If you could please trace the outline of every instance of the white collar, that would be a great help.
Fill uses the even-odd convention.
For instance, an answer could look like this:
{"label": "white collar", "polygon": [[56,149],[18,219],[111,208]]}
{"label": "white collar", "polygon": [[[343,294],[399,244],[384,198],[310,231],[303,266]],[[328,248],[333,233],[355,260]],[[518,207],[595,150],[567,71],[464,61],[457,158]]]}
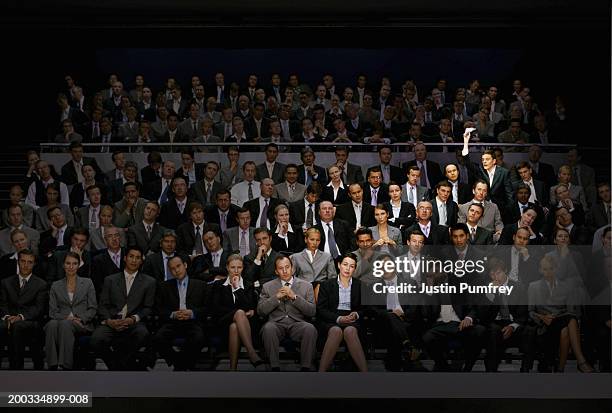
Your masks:
{"label": "white collar", "polygon": [[[345,188],[343,183],[342,180],[339,186],[339,188],[343,188],[343,189]],[[328,187],[332,187],[333,189],[333,183],[330,181],[327,185]]]}

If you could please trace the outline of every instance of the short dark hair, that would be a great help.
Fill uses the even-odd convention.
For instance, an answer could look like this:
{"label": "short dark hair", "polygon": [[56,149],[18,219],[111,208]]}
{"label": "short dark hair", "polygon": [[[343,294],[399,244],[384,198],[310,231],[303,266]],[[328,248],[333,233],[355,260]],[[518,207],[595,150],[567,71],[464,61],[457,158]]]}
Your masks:
{"label": "short dark hair", "polygon": [[278,262],[282,261],[282,260],[286,259],[293,265],[292,261],[291,260],[288,256],[280,254],[275,258],[274,263],[274,267],[276,268]]}
{"label": "short dark hair", "polygon": [[482,184],[486,185],[487,189],[489,188],[489,185],[485,180],[481,179],[476,179],[473,184],[472,187],[473,190],[475,190],[478,184]]}
{"label": "short dark hair", "polygon": [[30,249],[27,248],[22,250],[17,253],[19,259],[24,255],[30,256],[34,257],[35,263],[37,259],[37,258],[35,253]]}
{"label": "short dark hair", "polygon": [[272,142],[273,143],[268,143],[265,147],[265,151],[266,151],[270,148],[274,148],[278,150],[278,146],[277,144]]}
{"label": "short dark hair", "polygon": [[338,257],[338,261],[336,262],[340,263],[346,258],[348,258],[352,260],[356,263],[358,262],[358,258],[357,257],[354,253],[350,252],[346,252]]}
{"label": "short dark hair", "polygon": [[74,148],[79,148],[83,149],[83,146],[81,142],[73,141],[72,141],[69,146],[69,150],[76,149]]}
{"label": "short dark hair", "polygon": [[84,235],[89,241],[90,234],[88,229],[83,227],[76,227],[72,229],[71,234],[71,239],[73,235]]}
{"label": "short dark hair", "polygon": [[419,236],[423,236],[421,237],[426,238],[424,233],[419,229],[415,229],[411,231],[410,231],[407,238],[406,242],[410,241],[412,235]]}
{"label": "short dark hair", "polygon": [[220,195],[231,195],[230,191],[224,188],[220,190],[215,194],[215,199],[218,199]]}
{"label": "short dark hair", "polygon": [[306,193],[309,194],[315,194],[319,195],[322,193],[322,189],[320,184],[319,183],[315,181],[316,182],[312,182],[306,189]]}
{"label": "short dark hair", "polygon": [[522,189],[526,189],[529,193],[530,195],[531,193],[531,188],[527,185],[521,182],[521,183],[517,185],[516,192],[517,194],[518,192],[518,191]]}
{"label": "short dark hair", "polygon": [[368,169],[366,173],[366,179],[368,179],[369,178],[371,173],[381,173],[382,175],[382,171],[380,167],[378,166],[373,166]]}
{"label": "short dark hair", "polygon": [[238,209],[237,208],[235,215],[237,219],[238,215],[238,214],[245,213],[250,213],[250,210],[246,208],[242,207]]}
{"label": "short dark hair", "polygon": [[190,261],[189,257],[184,254],[175,254],[174,256],[168,259],[168,264],[174,259],[178,258],[179,259],[185,264],[189,267]]}
{"label": "short dark hair", "polygon": [[154,152],[150,152],[147,156],[147,161],[149,165],[153,164],[154,163],[162,163],[163,160],[162,157],[161,153],[156,151],[152,151]]}
{"label": "short dark hair", "polygon": [[269,236],[271,236],[272,235],[270,230],[268,228],[264,227],[259,227],[254,230],[254,236],[261,233],[265,233]]}
{"label": "short dark hair", "polygon": [[452,225],[449,228],[449,233],[451,234],[456,231],[463,231],[465,235],[468,235],[469,234],[469,230],[466,223],[457,223]]}
{"label": "short dark hair", "polygon": [[[145,257],[144,256],[142,249],[139,246],[135,245],[128,245],[126,249],[125,257],[126,256],[128,255],[130,251],[136,251],[140,253],[141,257]],[[166,235],[165,233],[164,236]]]}
{"label": "short dark hair", "polygon": [[188,148],[184,148],[180,150],[181,155],[186,154],[193,158],[195,157],[193,149]]}
{"label": "short dark hair", "polygon": [[436,190],[440,188],[441,187],[447,187],[452,189],[452,185],[446,180],[442,180],[436,184]]}
{"label": "short dark hair", "polygon": [[369,228],[365,227],[361,227],[356,231],[355,235],[357,239],[360,235],[368,235],[373,238],[373,236],[372,232]]}

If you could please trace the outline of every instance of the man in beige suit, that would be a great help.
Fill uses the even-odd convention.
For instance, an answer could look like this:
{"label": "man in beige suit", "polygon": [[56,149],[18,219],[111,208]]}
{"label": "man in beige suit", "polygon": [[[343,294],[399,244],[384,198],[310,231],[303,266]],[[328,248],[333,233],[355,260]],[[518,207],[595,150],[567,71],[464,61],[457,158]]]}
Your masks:
{"label": "man in beige suit", "polygon": [[287,257],[281,255],[275,259],[275,273],[279,277],[264,284],[257,307],[258,315],[267,316],[268,320],[264,325],[261,332],[264,346],[272,371],[280,371],[279,348],[279,343],[282,338],[287,337],[294,341],[300,341],[301,371],[310,371],[311,369],[316,349],[317,329],[307,320],[315,315],[316,311],[313,288],[311,283],[293,277],[292,261]]}

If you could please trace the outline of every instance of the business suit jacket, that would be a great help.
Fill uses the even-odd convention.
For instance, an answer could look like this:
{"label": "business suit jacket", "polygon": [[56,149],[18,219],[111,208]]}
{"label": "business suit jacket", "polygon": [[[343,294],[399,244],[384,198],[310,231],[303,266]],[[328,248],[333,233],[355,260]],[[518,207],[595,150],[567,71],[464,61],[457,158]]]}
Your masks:
{"label": "business suit jacket", "polygon": [[[478,225],[494,233],[503,229],[503,222],[501,218],[501,214],[497,205],[489,201],[484,201],[484,212],[480,219]],[[467,219],[467,214],[469,207],[473,202],[470,201],[459,206],[459,210],[457,222],[461,223],[465,223]]]}
{"label": "business suit jacket", "polygon": [[[328,181],[326,169],[322,167],[317,165],[313,165],[315,171],[317,175],[317,178],[312,180],[319,183],[322,187],[326,185]],[[298,177],[297,181],[304,186],[306,183],[306,177],[305,166],[302,164],[298,166]]]}
{"label": "business suit jacket", "polygon": [[139,125],[138,121],[134,121],[130,126],[130,122],[122,122],[118,127],[117,131],[117,135],[123,139],[127,142],[134,142],[138,140],[139,130]]}
{"label": "business suit jacket", "polygon": [[[145,260],[142,267],[142,271],[153,278],[159,283],[163,283],[165,280],[165,270],[161,248],[159,251],[148,255]],[[176,255],[176,251],[172,255]]]}
{"label": "business suit jacket", "polygon": [[[508,205],[506,209],[505,214],[502,214],[502,218],[505,223],[516,223],[521,218],[522,212],[518,202],[513,202],[512,204]],[[536,212],[537,216],[532,225],[533,232],[539,232],[542,228],[545,222],[545,218],[544,211],[540,205],[528,202],[528,207],[533,208]]]}
{"label": "business suit jacket", "polygon": [[284,180],[284,173],[286,165],[282,163],[275,162],[274,167],[272,172],[272,176],[269,176],[268,170],[265,163],[257,165],[256,170],[256,180],[260,182],[265,178],[271,178],[275,184],[278,184]]}
{"label": "business suit jacket", "polygon": [[155,299],[156,282],[153,278],[139,271],[133,281],[128,295],[126,292],[125,274],[121,272],[107,276],[104,280],[102,292],[100,296],[98,312],[101,318],[104,320],[113,318],[120,313],[124,305],[127,305],[127,311],[126,318],[137,314],[142,322],[151,314],[154,307]]}
{"label": "business suit jacket", "polygon": [[186,97],[181,97],[178,110],[176,113],[173,108],[174,104],[174,99],[170,99],[168,100],[166,105],[169,113],[174,114],[178,116],[179,121],[183,119],[187,116],[189,109],[189,104],[188,99],[184,98]]}
{"label": "business suit jacket", "polygon": [[[255,228],[259,226],[258,218],[260,213],[259,197],[258,197],[244,203],[243,207],[249,210],[251,214],[251,222],[250,226],[255,227]],[[267,214],[270,224],[270,229],[274,229],[276,226],[276,222],[274,214],[274,209],[283,202],[277,198],[271,198],[269,200],[268,212]]]}
{"label": "business suit jacket", "polygon": [[[332,222],[332,228],[334,232],[334,237],[340,254],[352,251],[356,248],[355,241],[354,232],[350,226],[350,224],[336,216]],[[324,251],[325,243],[327,242],[322,221],[313,227],[316,228],[321,232],[321,239],[319,247],[319,250]]]}
{"label": "business suit jacket", "polygon": [[189,221],[188,207],[192,199],[186,197],[185,206],[182,214],[179,209],[175,198],[171,198],[168,202],[164,203],[161,207],[161,211],[158,220],[160,224],[166,228],[175,230],[181,225]]}
{"label": "business suit jacket", "polygon": [[[457,221],[458,217],[458,205],[453,201],[449,197],[449,199],[446,203],[446,210],[447,222],[446,226],[454,225]],[[432,201],[432,215],[431,219],[433,223],[439,224],[439,212],[437,206],[437,201],[435,197]]]}
{"label": "business suit jacket", "polygon": [[[19,203],[22,209],[23,215],[23,223],[30,228],[34,228],[35,216],[35,211],[32,206],[25,203]],[[0,224],[4,227],[9,226],[8,213],[8,207],[2,210],[0,214]],[[28,188],[29,184],[24,187]]]}
{"label": "business suit jacket", "polygon": [[48,297],[47,283],[42,279],[32,274],[30,279],[21,291],[20,286],[19,276],[15,275],[5,278],[0,283],[0,319],[6,315],[15,315],[22,314],[26,321],[42,321],[43,318],[47,311]]}
{"label": "business suit jacket", "polygon": [[593,168],[583,163],[580,163],[575,166],[579,167],[578,174],[574,173],[573,172],[571,180],[572,184],[577,185],[580,183],[583,188],[588,205],[592,205],[596,201],[597,197],[597,192],[595,178],[595,172]]}
{"label": "business suit jacket", "polygon": [[[240,250],[240,229],[237,225],[233,227],[228,229],[223,235],[223,249],[229,251],[235,252]],[[251,252],[256,251],[257,247],[254,237],[254,228],[249,226],[248,235],[249,251]]]}
{"label": "business suit jacket", "polygon": [[288,188],[286,182],[284,181],[275,186],[275,196],[281,200],[287,203],[295,202],[299,200],[303,200],[306,192],[306,187],[298,182],[295,183],[295,189],[293,195],[289,196]]}
{"label": "business suit jacket", "polygon": [[126,248],[121,248],[121,256],[120,265],[118,268],[108,253],[108,249],[103,249],[93,258],[91,276],[95,288],[97,293],[100,294],[104,284],[104,280],[107,276],[118,273],[123,271],[125,263],[124,264],[124,259],[126,252]]}
{"label": "business suit jacket", "polygon": [[[382,182],[378,189],[377,196],[377,204],[383,204],[390,200],[389,194],[388,185]],[[372,193],[371,195],[372,189],[371,185],[367,182],[362,185],[363,191],[363,199],[364,203],[371,204]]]}
{"label": "business suit jacket", "polygon": [[306,249],[305,249],[290,256],[294,270],[294,277],[296,277],[311,283],[316,282],[322,282],[328,279],[335,278],[338,276],[335,268],[334,261],[330,254],[317,250],[316,254],[312,263],[311,262]]}
{"label": "business suit jacket", "polygon": [[[14,253],[4,254],[0,259],[0,280],[11,276],[17,274],[17,258],[13,258]],[[39,264],[35,264],[33,271],[33,273],[41,273]]]}
{"label": "business suit jacket", "polygon": [[[47,281],[50,286],[55,281],[56,281],[65,277],[64,262],[66,255],[69,249],[59,249],[54,252],[49,261],[47,269]],[[84,278],[91,278],[92,266],[92,257],[90,251],[84,250],[80,256],[84,264],[78,268],[77,275]]]}
{"label": "business suit jacket", "polygon": [[229,165],[221,168],[219,172],[219,178],[221,183],[224,188],[229,189],[233,185],[243,180],[242,171],[242,167],[238,166],[235,174],[230,170]]}
{"label": "business suit jacket", "polygon": [[[115,179],[109,182],[108,186],[110,191],[111,202],[115,203],[122,199],[123,195],[123,190],[124,182],[123,178],[118,178],[120,179]],[[141,184],[137,182],[139,189],[141,188]]]}
{"label": "business suit jacket", "polygon": [[[402,240],[402,233],[400,229],[390,225],[388,225],[388,237],[394,241],[398,247],[404,244]],[[368,228],[372,231],[373,239],[376,241],[380,239],[379,226],[375,225]]]}
{"label": "business suit jacket", "polygon": [[[90,251],[95,254],[98,251],[106,248],[106,244],[104,238],[102,234],[102,227],[90,231],[90,238],[88,243]],[[125,231],[120,231],[120,244],[123,248],[127,245],[126,240]]]}
{"label": "business suit jacket", "polygon": [[[90,206],[84,206],[75,211],[74,218],[75,216],[74,224],[79,227],[83,227],[89,229],[90,229]],[[99,207],[98,212],[106,204],[102,203]],[[99,219],[97,217],[98,221],[99,223]]]}
{"label": "business suit jacket", "polygon": [[[506,297],[508,309],[513,318],[513,322],[523,326],[527,323],[528,317],[527,296],[526,287],[519,283],[509,279],[508,282],[508,286],[514,287],[511,294]],[[480,307],[482,310],[480,318],[483,323],[493,322],[499,313],[502,302],[500,300],[501,296],[497,295],[492,302],[486,294],[483,298],[484,305]]]}
{"label": "business suit jacket", "polygon": [[434,294],[430,296],[423,294],[424,305],[421,308],[421,312],[427,324],[432,325],[436,323],[441,311],[441,306],[446,300],[450,300],[450,304],[460,320],[462,320],[466,317],[471,317],[473,320],[473,324],[477,324],[479,320],[479,315],[478,306],[471,303],[472,300],[465,294],[453,294],[446,298],[446,299],[441,296],[444,294]]}
{"label": "business suit jacket", "polygon": [[314,291],[311,283],[302,280],[294,276],[291,289],[298,297],[294,300],[286,300],[280,303],[276,296],[277,292],[283,286],[282,282],[279,277],[264,284],[259,299],[257,307],[257,313],[262,316],[267,316],[269,321],[279,322],[284,319],[288,318],[296,322],[307,321],[316,314],[316,307],[314,301]]}
{"label": "business suit jacket", "polygon": [[[489,185],[488,198],[495,203],[502,209],[513,201],[513,192],[510,177],[510,172],[506,169],[500,166],[496,166],[492,184]],[[478,179],[482,179],[489,184],[488,174],[484,169],[481,164],[477,164],[471,161],[469,152],[464,158],[464,159],[472,180]]]}
{"label": "business suit jacket", "polygon": [[[317,300],[316,308],[317,312],[317,321],[321,323],[324,327],[329,327],[337,325],[336,321],[341,314],[338,309],[339,301],[339,286],[337,276],[321,283]],[[358,279],[352,277],[350,289],[350,310],[358,313],[360,320],[364,315],[365,311],[361,303],[362,290],[362,282]]]}
{"label": "business suit jacket", "polygon": [[[353,202],[351,201],[336,207],[335,217],[339,219],[343,220],[349,224],[352,229],[356,228],[357,220],[353,206]],[[368,204],[364,200],[361,205],[361,227],[369,227],[375,225],[376,221],[374,217],[374,207]],[[336,235],[336,237],[336,243],[338,240]]]}
{"label": "business suit jacket", "polygon": [[[459,182],[457,184],[458,186],[457,191],[458,199],[459,197],[458,202],[453,199],[458,205],[460,205],[469,201],[472,199],[473,195],[471,187],[467,184]],[[451,199],[452,197],[452,191],[451,193]]]}
{"label": "business suit jacket", "polygon": [[[533,179],[533,183],[535,190],[535,195],[539,204],[543,206],[549,205],[549,191],[547,191],[544,182],[539,180]],[[519,184],[523,184],[522,179],[517,182],[513,182],[513,191],[517,191],[516,190]]]}
{"label": "business suit jacket", "polygon": [[348,186],[343,187],[339,187],[337,194],[334,199],[334,192],[332,187],[327,185],[323,187],[323,190],[320,198],[322,202],[323,201],[328,201],[337,206],[344,204],[351,201],[351,200],[348,194]]}
{"label": "business suit jacket", "polygon": [[[399,185],[403,185],[406,181],[406,175],[401,168],[393,165],[389,165],[390,182],[394,182]],[[380,168],[382,172],[383,165],[379,164],[368,168],[368,171],[373,168],[376,167]],[[384,179],[384,173],[383,175],[383,181]],[[367,177],[367,172],[366,175]],[[384,183],[387,184],[389,183]]]}
{"label": "business suit jacket", "polygon": [[[206,208],[205,213],[205,217],[207,222],[216,224],[220,226],[220,221],[221,219],[218,207],[214,204]],[[227,212],[226,221],[226,228],[228,229],[234,227],[238,225],[236,218],[236,213],[240,208],[235,205],[231,204]]]}
{"label": "business suit jacket", "polygon": [[211,315],[218,325],[227,326],[233,323],[233,318],[236,311],[240,309],[245,311],[255,310],[257,305],[258,295],[254,288],[243,280],[244,288],[241,288],[232,293],[232,285],[224,285],[224,280],[217,280],[212,284],[211,293],[211,300],[212,304],[210,308]]}
{"label": "business suit jacket", "polygon": [[364,137],[369,136],[372,130],[372,125],[360,119],[359,118],[356,126],[354,126],[351,119],[345,119],[345,123],[347,131],[355,135],[358,140],[362,141]]}
{"label": "business suit jacket", "polygon": [[212,185],[211,190],[210,198],[210,202],[207,202],[207,197],[208,195],[206,191],[206,184],[205,180],[201,180],[197,182],[189,189],[190,193],[190,197],[194,200],[199,202],[204,206],[216,203],[215,202],[215,197],[217,192],[223,189],[223,187],[221,183],[215,180]]}
{"label": "business suit jacket", "polygon": [[[402,201],[398,217],[394,216],[393,208],[390,202],[385,202],[383,205],[388,214],[388,221],[389,225],[399,228],[403,226],[411,226],[415,222],[416,216],[416,209],[411,203]],[[395,217],[394,221],[389,220]]]}
{"label": "business suit jacket", "polygon": [[136,203],[132,209],[132,214],[129,215],[125,213],[127,205],[126,199],[122,199],[114,204],[113,213],[113,222],[115,226],[122,228],[128,228],[136,223],[141,222],[144,218],[144,210],[147,200],[143,198],[138,198]]}
{"label": "business suit jacket", "polygon": [[227,276],[227,271],[226,267],[227,259],[231,254],[233,252],[223,250],[219,260],[219,266],[213,266],[212,254],[210,252],[196,257],[192,260],[192,264],[189,270],[189,276],[209,282],[214,281],[215,276]]}
{"label": "business suit jacket", "polygon": [[610,224],[610,221],[608,217],[607,211],[609,208],[600,200],[591,208],[587,217],[587,222],[593,231],[594,230]]}
{"label": "business suit jacket", "polygon": [[[427,173],[427,177],[431,188],[435,188],[436,184],[445,179],[444,175],[442,174],[440,165],[436,162],[426,159],[425,162]],[[402,164],[402,169],[404,172],[404,176],[407,176],[410,166],[418,166],[418,162],[416,160],[412,160]]]}
{"label": "business suit jacket", "polygon": [[[194,164],[196,182],[199,181],[203,180],[205,175],[204,174],[205,165],[200,163],[198,163]],[[189,178],[188,174],[185,174],[182,167],[176,171],[175,176],[176,177],[181,177],[185,178],[186,181],[189,186]]]}
{"label": "business suit jacket", "polygon": [[250,137],[254,138],[258,137],[265,138],[269,136],[270,134],[269,126],[269,122],[267,118],[262,118],[259,132],[259,136],[257,130],[257,126],[254,118],[251,117],[245,120],[244,125],[245,133]]}
{"label": "business suit jacket", "polygon": [[[43,232],[49,230],[51,227],[51,225],[47,215],[47,212],[49,208],[48,206],[43,206],[38,208],[35,212],[34,221],[34,228],[39,232]],[[58,205],[64,215],[66,223],[71,227],[75,225],[74,216],[71,209],[68,205],[62,203]]]}
{"label": "business suit jacket", "polygon": [[91,279],[81,277],[77,276],[76,283],[76,287],[72,301],[70,301],[67,291],[67,282],[65,278],[55,281],[51,286],[49,293],[49,318],[53,320],[64,320],[71,314],[80,319],[86,330],[93,331],[93,322],[97,312],[97,307],[96,292]]}
{"label": "business suit jacket", "polygon": [[[518,272],[517,276],[520,282],[523,286],[527,286],[534,281],[540,279],[541,275],[539,271],[539,264],[541,257],[537,249],[535,249],[540,247],[535,247],[528,246],[529,258],[525,261],[519,253]],[[512,261],[512,247],[506,247],[504,248],[498,248],[495,253],[495,256],[504,261],[509,273],[511,269]]]}
{"label": "business suit jacket", "polygon": [[[569,190],[570,194],[570,198],[573,200],[574,204],[579,203],[583,211],[587,211],[588,209],[585,193],[583,188],[577,185],[571,184]],[[550,198],[550,206],[556,207],[559,201],[556,197],[556,190],[559,185],[555,185],[550,188],[549,194]]]}
{"label": "business suit jacket", "polygon": [[[175,322],[170,317],[173,312],[178,310],[180,306],[180,301],[178,289],[177,279],[173,278],[158,285],[156,308],[164,322]],[[187,309],[192,310],[196,321],[205,321],[207,299],[206,284],[201,280],[189,277],[186,294],[185,303]]]}
{"label": "business suit jacket", "polygon": [[[71,188],[70,195],[69,203],[70,207],[73,211],[76,209],[83,207],[84,202],[87,196],[85,189],[82,184],[78,183]],[[101,197],[101,204],[106,205],[110,203],[109,194],[109,189],[104,183],[96,182],[96,186],[100,187]]]}
{"label": "business suit jacket", "polygon": [[[302,227],[306,221],[306,215],[307,213],[304,198],[296,201],[289,204],[290,220],[291,223],[298,227]],[[319,218],[319,210],[320,202],[316,201],[313,207],[313,221],[318,222]]]}
{"label": "business suit jacket", "polygon": [[[2,255],[15,252],[15,249],[10,239],[10,235],[12,231],[11,228],[5,228],[0,231],[0,251]],[[28,248],[32,249],[35,254],[39,253],[38,252],[41,235],[38,231],[24,225],[20,228],[25,232],[28,238]]]}
{"label": "business suit jacket", "polygon": [[296,225],[289,223],[290,227],[293,232],[289,231],[287,232],[288,246],[284,239],[283,240],[273,228],[272,240],[271,245],[272,249],[279,252],[283,254],[291,253],[295,253],[301,251],[305,247],[305,243],[302,228]]}
{"label": "business suit jacket", "polygon": [[[191,255],[193,251],[195,243],[195,230],[192,222],[189,221],[182,224],[176,229],[177,241],[177,251],[187,253],[185,254]],[[205,221],[202,225],[203,227],[201,236],[204,238],[204,234],[210,230],[220,233],[218,225],[209,223]]]}
{"label": "business suit jacket", "polygon": [[[38,246],[38,252],[41,257],[50,257],[53,252],[58,248],[57,243],[57,239],[53,236],[52,229],[48,230],[40,234],[40,242]],[[73,227],[67,226],[64,232],[63,239],[63,246],[70,246],[71,239],[72,235]]]}
{"label": "business suit jacket", "polygon": [[276,277],[274,261],[280,254],[272,249],[270,251],[269,255],[261,265],[258,265],[254,262],[257,255],[257,250],[252,249],[250,254],[244,258],[245,268],[243,272],[243,277],[246,282],[252,284],[258,281],[260,286]]}
{"label": "business suit jacket", "polygon": [[166,228],[157,223],[153,223],[150,240],[147,236],[146,229],[142,221],[128,228],[127,235],[127,246],[137,246],[142,250],[144,255],[148,255],[149,251],[156,252],[160,250],[160,243],[162,236],[167,230]]}
{"label": "business suit jacket", "polygon": [[472,245],[494,245],[493,238],[493,233],[487,229],[477,226],[475,235],[473,241],[468,234],[468,242]]}
{"label": "business suit jacket", "polygon": [[363,173],[362,172],[361,166],[350,163],[344,164],[346,175],[346,180],[345,185],[349,185],[355,183],[360,183],[364,181]]}
{"label": "business suit jacket", "polygon": [[554,169],[552,165],[546,163],[538,162],[537,167],[537,171],[532,165],[532,177],[536,180],[541,181],[545,183],[546,187],[551,187],[557,183],[557,176],[554,171]]}
{"label": "business suit jacket", "polygon": [[[74,166],[72,159],[66,163],[62,166],[61,171],[61,181],[68,185],[73,185],[77,183],[77,173]],[[97,177],[102,178],[104,174],[96,162],[95,158],[87,157],[83,157],[82,160],[83,165],[91,165],[95,171]]]}
{"label": "business suit jacket", "polygon": [[[442,245],[449,244],[449,238],[448,227],[444,226],[437,225],[432,220],[428,238],[425,236],[425,245]],[[413,230],[417,230],[421,231],[421,229],[418,222],[415,222],[412,226],[406,227],[403,231],[404,239],[409,239],[409,235]]]}
{"label": "business suit jacket", "polygon": [[160,176],[158,176],[156,171],[148,165],[140,170],[141,180],[142,184],[146,187],[149,182],[152,182],[157,180],[160,179],[161,174],[161,166],[159,171],[160,175]]}
{"label": "business suit jacket", "polygon": [[[431,199],[430,198],[429,190],[426,188],[428,187],[421,186],[417,184],[416,189],[416,195],[417,199],[415,203],[418,205],[418,202]],[[402,190],[401,201],[404,202],[409,202],[408,193],[408,185],[407,183],[401,186]]]}
{"label": "business suit jacket", "polygon": [[178,128],[178,133],[181,137],[181,140],[186,142],[193,141],[198,134],[200,133],[202,120],[198,118],[196,121],[196,131],[193,130],[191,117],[186,118],[186,119],[179,123]]}

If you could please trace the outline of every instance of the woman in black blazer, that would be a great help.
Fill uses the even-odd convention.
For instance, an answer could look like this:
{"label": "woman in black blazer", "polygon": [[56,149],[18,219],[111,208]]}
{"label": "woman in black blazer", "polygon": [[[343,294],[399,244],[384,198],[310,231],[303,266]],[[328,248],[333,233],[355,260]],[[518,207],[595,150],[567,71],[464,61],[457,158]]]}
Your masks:
{"label": "woman in black blazer", "polygon": [[286,205],[282,204],[276,207],[274,212],[277,226],[272,237],[271,247],[274,251],[291,254],[302,251],[305,246],[303,232],[301,227],[295,226],[289,222],[289,210]]}
{"label": "woman in black blazer", "polygon": [[[361,282],[357,279],[352,277],[356,269],[357,257],[351,253],[347,253],[341,256],[338,265],[340,276],[324,281],[320,286],[317,302],[317,317],[321,334],[327,337],[320,361],[319,372],[326,372],[332,362],[340,344],[344,340],[351,356],[360,372],[367,372],[367,364],[360,338],[360,321],[363,316],[363,308],[361,304]],[[340,286],[351,291],[348,295],[341,294]]]}
{"label": "woman in black blazer", "polygon": [[388,223],[393,226],[402,229],[413,225],[416,219],[416,211],[413,204],[409,202],[401,202],[402,189],[400,185],[395,183],[389,183],[389,191],[390,201],[383,204],[388,214]]}
{"label": "woman in black blazer", "polygon": [[252,365],[256,367],[264,363],[253,346],[252,331],[258,331],[256,314],[255,310],[257,305],[257,295],[252,285],[245,284],[242,277],[243,265],[243,258],[236,253],[228,257],[226,266],[228,273],[227,280],[218,280],[213,284],[212,293],[212,315],[218,327],[229,329],[229,341],[230,369],[236,371],[241,344],[246,348]]}
{"label": "woman in black blazer", "polygon": [[321,201],[330,201],[336,206],[346,203],[350,201],[347,190],[342,182],[341,171],[336,165],[333,165],[328,168],[328,174],[330,181],[323,189],[321,196]]}

